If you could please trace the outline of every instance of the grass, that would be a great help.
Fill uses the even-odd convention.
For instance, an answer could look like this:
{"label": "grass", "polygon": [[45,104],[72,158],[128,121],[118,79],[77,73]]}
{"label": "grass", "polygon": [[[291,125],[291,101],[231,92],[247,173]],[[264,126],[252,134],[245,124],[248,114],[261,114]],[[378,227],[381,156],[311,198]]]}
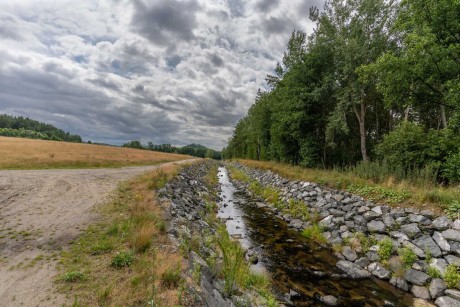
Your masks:
{"label": "grass", "polygon": [[418,260],[418,258],[414,251],[408,247],[405,247],[398,249],[398,254],[400,257],[402,262],[406,268],[411,268],[414,263]]}
{"label": "grass", "polygon": [[313,182],[326,186],[333,189],[347,190],[361,196],[371,198],[377,201],[387,203],[390,205],[406,207],[416,207],[420,209],[430,209],[439,214],[443,214],[443,210],[460,198],[460,188],[454,186],[446,187],[425,183],[415,184],[408,181],[397,181],[391,177],[381,180],[376,181],[370,178],[363,178],[351,171],[344,171],[306,168],[298,166],[268,161],[240,160],[236,160],[240,163],[249,167],[272,171],[284,177],[299,180]]}
{"label": "grass", "polygon": [[0,169],[38,169],[61,168],[89,168],[116,167],[159,164],[163,162],[183,160],[191,158],[190,156],[119,147],[98,145],[51,141],[6,137],[0,137]]}
{"label": "grass", "polygon": [[453,264],[452,264],[448,266],[447,267],[444,276],[444,280],[449,288],[456,288],[458,289],[460,285],[460,276],[459,267]]}
{"label": "grass", "polygon": [[306,227],[301,233],[302,236],[306,238],[314,241],[318,243],[327,243],[327,239],[324,237],[323,233],[323,229],[317,224],[313,224],[313,225]]}
{"label": "grass", "polygon": [[146,305],[163,306],[175,306],[180,304],[178,273],[183,267],[183,259],[178,253],[166,247],[171,243],[165,231],[163,216],[165,210],[158,201],[154,188],[161,188],[167,180],[175,175],[183,165],[167,165],[158,170],[148,172],[120,185],[117,194],[112,201],[98,208],[100,220],[89,227],[76,241],[68,251],[63,251],[59,267],[61,274],[57,279],[60,290],[70,297],[74,297],[79,306],[95,306],[99,305],[120,306]]}

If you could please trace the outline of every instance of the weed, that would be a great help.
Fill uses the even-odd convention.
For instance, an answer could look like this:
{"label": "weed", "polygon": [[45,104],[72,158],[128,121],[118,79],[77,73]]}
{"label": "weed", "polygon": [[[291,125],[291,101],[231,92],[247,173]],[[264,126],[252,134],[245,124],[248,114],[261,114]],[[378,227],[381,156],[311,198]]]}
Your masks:
{"label": "weed", "polygon": [[315,223],[315,224],[312,225],[305,228],[301,233],[302,236],[306,238],[314,241],[318,243],[327,243],[327,239],[324,237],[323,232],[323,228],[319,225]]}
{"label": "weed", "polygon": [[113,249],[113,245],[110,241],[106,240],[103,240],[98,242],[90,248],[90,253],[93,255],[97,255],[104,254],[109,252]]}
{"label": "weed", "polygon": [[393,243],[391,239],[390,238],[386,238],[382,240],[377,244],[379,248],[378,253],[382,261],[383,262],[387,262],[391,255],[393,251]]}
{"label": "weed", "polygon": [[135,258],[134,259],[134,254],[130,251],[121,251],[123,252],[118,252],[113,258],[111,262],[111,266],[118,268],[126,267],[130,267],[133,263]]}
{"label": "weed", "polygon": [[444,280],[449,288],[459,288],[460,278],[460,276],[459,267],[453,264],[451,264],[447,266],[444,276]]}
{"label": "weed", "polygon": [[427,274],[433,278],[440,278],[442,277],[440,271],[436,268],[430,265],[427,270]]}
{"label": "weed", "polygon": [[76,282],[85,280],[85,277],[83,273],[79,271],[72,271],[66,273],[59,278],[61,281],[68,282]]}
{"label": "weed", "polygon": [[408,268],[412,267],[412,266],[418,258],[414,251],[408,247],[404,247],[399,249],[398,250],[398,254],[400,257],[405,267]]}
{"label": "weed", "polygon": [[425,261],[428,263],[430,263],[433,257],[429,249],[427,248],[426,247],[424,251],[425,255]]}
{"label": "weed", "polygon": [[181,277],[180,266],[175,267],[177,268],[169,268],[164,272],[161,275],[161,284],[166,288],[172,289],[173,288],[178,288],[182,279]]}
{"label": "weed", "polygon": [[358,239],[360,243],[361,247],[363,253],[367,253],[369,251],[370,247],[378,243],[374,236],[371,235],[367,235],[362,232],[356,232],[354,235],[354,237]]}
{"label": "weed", "polygon": [[453,202],[444,210],[447,216],[453,219],[457,219],[460,218],[460,202]]}
{"label": "weed", "polygon": [[135,231],[133,235],[132,242],[133,246],[137,252],[144,252],[150,247],[152,242],[152,238],[156,231],[156,226],[152,223],[145,223],[145,224],[141,226]]}

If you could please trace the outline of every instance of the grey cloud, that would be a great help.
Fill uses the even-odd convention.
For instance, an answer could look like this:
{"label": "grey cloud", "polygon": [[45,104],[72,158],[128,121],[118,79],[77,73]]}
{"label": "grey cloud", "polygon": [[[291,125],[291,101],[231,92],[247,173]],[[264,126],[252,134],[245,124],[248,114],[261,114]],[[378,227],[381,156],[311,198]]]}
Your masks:
{"label": "grey cloud", "polygon": [[222,67],[224,65],[224,61],[223,60],[218,54],[214,53],[210,55],[210,60],[212,64],[217,67]]}
{"label": "grey cloud", "polygon": [[269,12],[270,11],[279,5],[279,0],[261,0],[257,2],[256,7],[259,10],[265,13]]}
{"label": "grey cloud", "polygon": [[276,34],[293,31],[292,26],[292,25],[290,21],[285,19],[280,19],[275,17],[271,17],[263,21],[262,25],[263,25],[264,32],[270,34]]}
{"label": "grey cloud", "polygon": [[75,75],[75,73],[70,70],[63,67],[58,63],[50,61],[48,62],[46,62],[43,66],[44,71],[51,73],[54,73],[65,77],[69,79],[73,79]]}
{"label": "grey cloud", "polygon": [[246,8],[245,7],[245,2],[241,0],[227,0],[227,4],[230,10],[231,16],[234,17],[243,17],[245,13]]}
{"label": "grey cloud", "polygon": [[15,17],[7,14],[1,14],[0,12],[1,27],[0,25],[0,38],[9,39],[18,41],[23,40],[23,38],[19,31],[20,27]]}
{"label": "grey cloud", "polygon": [[201,8],[196,0],[180,1],[175,0],[159,1],[150,6],[139,0],[135,2],[135,12],[131,22],[134,30],[151,41],[153,44],[164,46],[170,46],[176,41],[189,41],[196,37],[192,30],[197,26],[196,13]]}

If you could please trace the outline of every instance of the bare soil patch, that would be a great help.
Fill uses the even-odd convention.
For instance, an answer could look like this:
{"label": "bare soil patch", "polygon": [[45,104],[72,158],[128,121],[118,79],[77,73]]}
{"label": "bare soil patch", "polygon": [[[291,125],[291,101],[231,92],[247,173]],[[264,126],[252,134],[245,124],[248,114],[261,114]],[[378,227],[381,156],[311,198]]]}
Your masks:
{"label": "bare soil patch", "polygon": [[97,217],[93,210],[94,206],[109,201],[113,191],[119,183],[158,166],[142,166],[115,169],[37,170],[0,171],[0,306],[59,306],[72,300],[57,292],[53,282],[57,273],[56,266],[61,249],[67,249],[75,238]]}

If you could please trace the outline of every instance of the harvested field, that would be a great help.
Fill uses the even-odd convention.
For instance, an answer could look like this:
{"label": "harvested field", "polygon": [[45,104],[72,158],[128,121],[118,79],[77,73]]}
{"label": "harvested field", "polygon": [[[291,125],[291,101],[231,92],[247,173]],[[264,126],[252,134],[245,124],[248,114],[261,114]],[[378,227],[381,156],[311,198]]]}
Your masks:
{"label": "harvested field", "polygon": [[183,160],[191,157],[182,155],[119,147],[100,145],[38,140],[20,138],[0,137],[0,169],[38,169],[61,168],[89,168],[112,167],[133,166],[157,164],[164,162]]}

